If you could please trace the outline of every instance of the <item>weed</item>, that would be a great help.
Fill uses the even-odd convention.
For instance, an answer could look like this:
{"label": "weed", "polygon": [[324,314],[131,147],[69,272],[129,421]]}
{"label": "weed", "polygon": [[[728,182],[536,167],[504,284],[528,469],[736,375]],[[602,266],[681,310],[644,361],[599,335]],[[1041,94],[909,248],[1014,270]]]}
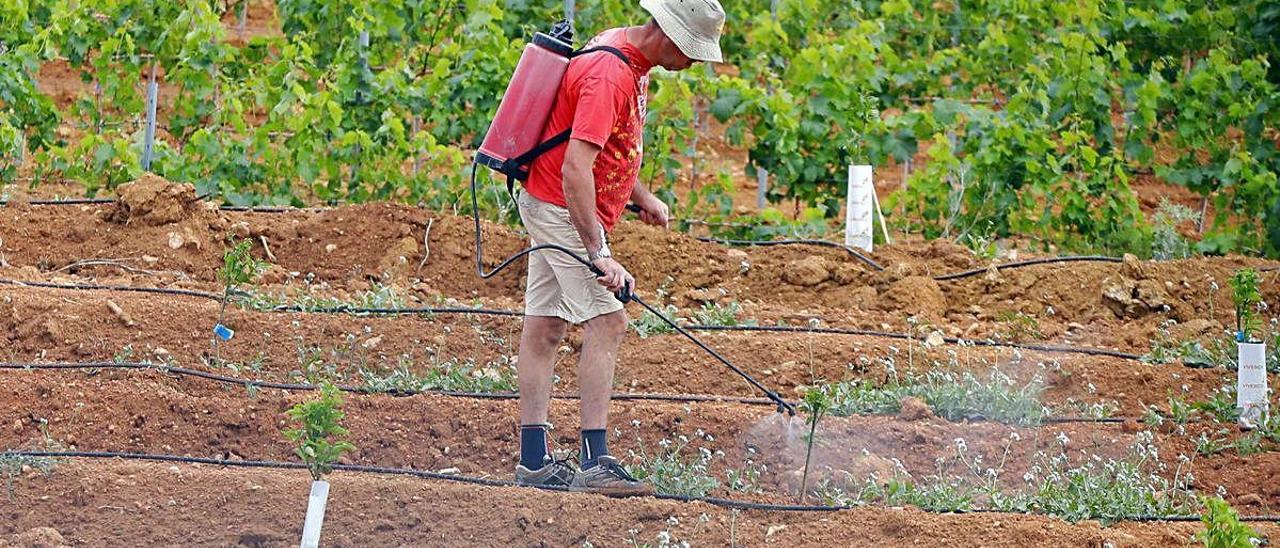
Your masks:
{"label": "weed", "polygon": [[684,454],[690,443],[688,436],[680,436],[675,443],[666,439],[659,441],[661,450],[650,456],[641,442],[637,441],[637,448],[628,452],[635,463],[626,465],[626,471],[638,479],[649,481],[658,493],[687,496],[704,496],[720,486],[720,482],[710,473],[711,464],[717,456],[723,457],[723,453],[714,453],[706,448],[699,448],[696,456],[689,457]]}
{"label": "weed", "polygon": [[1233,446],[1228,440],[1227,430],[1220,430],[1211,436],[1206,432],[1202,432],[1194,441],[1197,453],[1203,456],[1210,456],[1220,453]]}
{"label": "weed", "polygon": [[57,463],[56,459],[45,457],[34,457],[0,452],[0,476],[4,477],[6,490],[9,500],[14,501],[16,480],[27,470],[36,470],[45,475],[51,474]]}
{"label": "weed", "polygon": [[1252,548],[1261,537],[1260,533],[1242,523],[1238,515],[1222,497],[1203,497],[1202,502],[1204,509],[1200,519],[1205,526],[1205,530],[1198,533],[1196,539],[1203,541],[1205,548]]}
{"label": "weed", "polygon": [[955,373],[946,371],[930,370],[921,375],[911,374],[899,379],[895,372],[884,386],[875,386],[859,379],[828,385],[832,403],[831,413],[838,416],[858,414],[894,414],[900,411],[902,398],[915,397],[926,402],[938,416],[954,421],[982,419],[1018,425],[1036,425],[1043,419],[1045,412],[1039,398],[1045,387],[1037,376],[1025,385],[1019,385],[1002,372],[993,368],[984,382],[969,372]]}
{"label": "weed", "polygon": [[[672,528],[679,526],[679,518],[670,515],[664,523],[664,529],[658,532],[651,541],[642,542],[635,537],[641,532],[637,529],[629,529],[629,544],[634,548],[688,548],[692,545],[688,541],[677,538],[672,532]],[[694,533],[698,531],[711,519],[704,513],[699,518],[699,523]]]}
{"label": "weed", "polygon": [[[956,439],[956,454],[950,461],[962,463],[966,471],[962,474],[947,473],[948,459],[939,459],[938,472],[918,482],[900,465],[892,478],[862,478],[861,482],[843,486],[828,482],[819,486],[819,495],[826,504],[852,505],[879,502],[892,505],[910,504],[932,511],[968,511],[978,509],[1023,513],[1042,513],[1070,520],[1099,519],[1105,523],[1142,515],[1164,515],[1186,513],[1192,507],[1191,478],[1175,473],[1172,480],[1160,476],[1162,468],[1152,434],[1145,432],[1139,434],[1128,456],[1120,460],[1095,457],[1073,466],[1066,450],[1070,439],[1060,433],[1057,453],[1052,456],[1045,452],[1038,452],[1030,469],[1023,477],[1025,487],[1010,493],[1000,490],[998,480],[1004,471],[1005,459],[991,465],[984,464],[980,456],[969,457],[964,439]],[[1015,432],[1009,441],[1018,439]],[[1006,444],[1006,458],[1010,446]]]}
{"label": "weed", "polygon": [[292,377],[299,382],[315,385],[331,381],[341,381],[345,377],[338,370],[336,364],[331,361],[325,359],[324,350],[316,345],[303,345],[300,338],[296,350],[298,358],[299,369],[292,371]]}
{"label": "weed", "polygon": [[381,309],[397,309],[406,307],[405,299],[400,296],[394,287],[375,282],[371,288],[357,293],[347,298],[328,296],[317,296],[308,289],[295,288],[291,293],[273,294],[254,292],[237,292],[240,306],[249,310],[268,311],[284,307],[295,308],[305,312],[336,310]]}
{"label": "weed", "polygon": [[1077,400],[1074,398],[1068,398],[1064,409],[1055,411],[1062,414],[1067,414],[1079,417],[1094,419],[1103,419],[1113,417],[1120,408],[1119,403],[1113,400],[1109,401],[1090,403]]}
{"label": "weed", "polygon": [[1188,258],[1192,255],[1194,249],[1191,243],[1179,233],[1178,226],[1187,222],[1198,221],[1200,217],[1199,213],[1192,209],[1182,205],[1170,202],[1162,197],[1153,217],[1153,226],[1151,254],[1154,259],[1161,260],[1183,259]]}
{"label": "weed", "polygon": [[135,359],[135,352],[131,344],[127,344],[115,353],[113,357],[113,363],[118,364],[130,363]]}
{"label": "weed", "polygon": [[700,309],[694,312],[688,320],[692,325],[711,326],[730,326],[753,325],[757,323],[753,320],[740,320],[741,306],[735,301],[725,305],[717,303],[704,303]]}
{"label": "weed", "polygon": [[1208,400],[1191,404],[1194,409],[1208,414],[1216,421],[1220,423],[1235,424],[1239,420],[1240,410],[1237,406],[1236,389],[1235,384],[1227,384],[1216,391]]}
{"label": "weed", "polygon": [[518,386],[514,367],[505,359],[480,367],[472,362],[462,362],[456,359],[442,362],[433,361],[424,373],[415,372],[410,361],[403,359],[393,370],[383,372],[362,368],[357,371],[364,389],[374,392],[392,392],[411,393],[427,391],[449,391],[483,393],[505,393],[514,392]]}
{"label": "weed", "polygon": [[332,470],[334,464],[345,452],[355,449],[354,445],[342,439],[350,433],[339,423],[346,415],[341,409],[342,398],[338,389],[328,382],[321,385],[319,399],[300,403],[287,410],[287,416],[299,427],[284,431],[285,437],[298,445],[295,452],[307,466],[314,480],[319,481]]}
{"label": "weed", "polygon": [[[664,320],[648,310],[646,310],[639,318],[630,322],[630,326],[638,335],[641,339],[657,335],[666,334],[674,332],[674,328]],[[667,305],[661,309],[662,313],[669,318],[675,318],[679,311],[674,305]]]}
{"label": "weed", "polygon": [[1014,311],[1001,311],[996,316],[995,320],[1002,325],[997,334],[1003,339],[1015,342],[1024,342],[1034,340],[1041,340],[1046,338],[1039,329],[1038,319],[1025,313]]}
{"label": "weed", "polygon": [[[700,309],[693,311],[690,316],[686,318],[680,316],[681,312],[676,306],[668,304],[660,310],[664,315],[682,325],[714,326],[723,327],[733,326],[756,325],[756,320],[740,320],[741,306],[736,302],[731,302],[726,305],[708,302],[703,304]],[[674,328],[661,318],[647,310],[637,319],[631,321],[629,326],[642,338],[674,332]]]}
{"label": "weed", "polygon": [[[999,248],[994,235],[978,235],[971,233],[966,235],[959,241],[973,252],[975,256],[983,261],[988,262],[995,260],[999,254]],[[989,228],[991,223],[988,223]]]}

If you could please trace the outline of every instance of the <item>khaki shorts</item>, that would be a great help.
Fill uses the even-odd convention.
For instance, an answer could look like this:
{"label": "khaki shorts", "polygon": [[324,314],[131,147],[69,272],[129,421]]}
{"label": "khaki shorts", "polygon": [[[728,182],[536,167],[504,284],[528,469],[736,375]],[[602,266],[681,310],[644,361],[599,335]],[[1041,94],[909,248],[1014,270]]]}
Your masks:
{"label": "khaki shorts", "polygon": [[[525,314],[531,316],[558,317],[573,323],[582,323],[601,315],[612,313],[623,309],[623,304],[607,289],[596,281],[596,275],[584,265],[561,252],[553,250],[540,250],[529,254],[525,303]],[[572,223],[567,209],[539,200],[522,191],[517,200],[520,216],[533,245],[555,244],[569,249],[585,258],[588,253]]]}

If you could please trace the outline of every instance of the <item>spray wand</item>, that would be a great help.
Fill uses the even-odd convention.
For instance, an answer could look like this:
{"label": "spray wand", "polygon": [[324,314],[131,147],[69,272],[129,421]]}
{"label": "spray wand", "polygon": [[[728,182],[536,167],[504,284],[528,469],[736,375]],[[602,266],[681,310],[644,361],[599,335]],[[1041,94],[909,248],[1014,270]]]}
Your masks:
{"label": "spray wand", "polygon": [[[615,293],[615,298],[624,303],[635,302],[657,317],[762,392],[777,405],[779,413],[785,412],[792,416],[796,414],[794,406],[696,337],[673,320],[636,295],[629,285]],[[548,250],[562,253],[587,267],[597,276],[604,275],[601,271],[587,260],[568,248],[552,244],[536,245],[525,249],[501,261],[495,268],[486,272],[484,268],[481,224],[479,217],[477,178],[478,164],[473,164],[471,179],[472,214],[475,228],[476,263],[478,275],[483,279],[488,279],[505,269],[519,259],[535,251]],[[635,212],[640,208],[630,203],[627,208]]]}

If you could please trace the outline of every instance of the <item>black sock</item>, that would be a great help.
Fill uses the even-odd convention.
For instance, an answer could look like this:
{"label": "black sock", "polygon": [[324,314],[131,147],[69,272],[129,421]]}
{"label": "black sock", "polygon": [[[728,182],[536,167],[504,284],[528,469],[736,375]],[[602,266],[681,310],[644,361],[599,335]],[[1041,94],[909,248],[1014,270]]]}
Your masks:
{"label": "black sock", "polygon": [[548,456],[547,433],[547,424],[535,424],[533,425],[522,425],[520,429],[520,464],[526,468],[532,470],[540,469],[544,466]]}
{"label": "black sock", "polygon": [[602,429],[597,429],[593,430],[581,430],[582,441],[581,454],[581,468],[585,470],[596,465],[599,457],[604,455],[608,455],[606,430]]}

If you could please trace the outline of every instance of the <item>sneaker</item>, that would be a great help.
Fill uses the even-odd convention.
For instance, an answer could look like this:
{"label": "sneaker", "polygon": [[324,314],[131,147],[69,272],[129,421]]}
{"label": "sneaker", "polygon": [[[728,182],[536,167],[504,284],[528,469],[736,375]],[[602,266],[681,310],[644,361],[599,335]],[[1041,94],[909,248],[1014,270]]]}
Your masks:
{"label": "sneaker", "polygon": [[624,468],[614,456],[603,455],[599,457],[597,466],[579,471],[575,476],[570,487],[570,491],[593,493],[619,497],[632,496],[650,496],[654,494],[654,489],[649,483],[636,479],[628,474]]}
{"label": "sneaker", "polygon": [[516,481],[518,485],[544,488],[548,487],[557,488],[569,487],[575,478],[575,470],[565,461],[553,461],[536,470],[531,470],[518,464],[516,468]]}

